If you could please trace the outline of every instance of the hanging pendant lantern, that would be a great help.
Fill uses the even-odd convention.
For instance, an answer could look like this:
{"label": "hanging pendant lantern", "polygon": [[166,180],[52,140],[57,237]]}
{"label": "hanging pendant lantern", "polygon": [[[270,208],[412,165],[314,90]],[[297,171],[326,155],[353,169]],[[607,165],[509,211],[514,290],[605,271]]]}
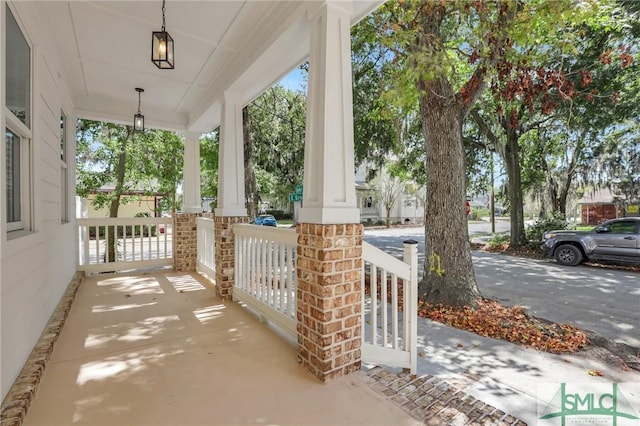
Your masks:
{"label": "hanging pendant lantern", "polygon": [[138,105],[138,110],[136,114],[134,116],[134,132],[141,132],[145,130],[144,123],[144,115],[142,115],[140,110],[141,102],[141,94],[145,90],[141,88],[135,88],[135,89],[138,93],[139,100]]}
{"label": "hanging pendant lantern", "polygon": [[165,0],[163,0],[162,7],[162,27],[161,31],[154,31],[152,34],[152,62],[160,69],[174,69],[174,43],[173,39],[165,29]]}

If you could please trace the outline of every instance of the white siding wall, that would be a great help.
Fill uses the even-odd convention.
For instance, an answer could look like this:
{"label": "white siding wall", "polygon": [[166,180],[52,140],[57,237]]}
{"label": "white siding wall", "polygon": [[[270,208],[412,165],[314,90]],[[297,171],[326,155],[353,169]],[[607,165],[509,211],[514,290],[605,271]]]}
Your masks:
{"label": "white siding wall", "polygon": [[[32,80],[32,119],[34,230],[30,235],[8,240],[4,209],[0,223],[0,323],[1,397],[4,398],[36,342],[75,271],[75,223],[72,216],[67,224],[61,224],[60,187],[60,109],[64,110],[67,115],[67,136],[69,175],[69,212],[74,212],[74,199],[75,115],[63,78],[63,69],[45,35],[40,33],[38,6],[32,2],[9,3],[16,18],[32,48],[33,75]],[[5,143],[3,138],[0,160],[1,207],[5,205]],[[1,41],[4,36],[5,2],[1,1],[0,22],[0,53],[5,51]],[[2,89],[0,116],[0,124],[5,128],[4,93]],[[4,54],[2,54],[0,77],[4,86]]]}

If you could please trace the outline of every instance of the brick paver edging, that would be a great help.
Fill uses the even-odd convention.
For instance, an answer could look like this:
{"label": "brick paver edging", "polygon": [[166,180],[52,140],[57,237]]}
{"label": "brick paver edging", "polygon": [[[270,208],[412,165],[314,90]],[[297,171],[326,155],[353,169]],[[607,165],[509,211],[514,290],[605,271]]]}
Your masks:
{"label": "brick paver edging", "polygon": [[467,425],[526,426],[526,423],[502,411],[475,398],[445,381],[429,375],[417,377],[406,372],[395,374],[381,367],[374,367],[367,371],[361,370],[355,373],[375,391],[400,407],[411,416],[427,425],[443,425],[460,426]]}
{"label": "brick paver edging", "polygon": [[21,425],[32,401],[55,344],[67,317],[81,281],[84,277],[84,272],[76,272],[48,322],[36,345],[30,354],[21,371],[5,398],[0,407],[0,426],[17,426]]}

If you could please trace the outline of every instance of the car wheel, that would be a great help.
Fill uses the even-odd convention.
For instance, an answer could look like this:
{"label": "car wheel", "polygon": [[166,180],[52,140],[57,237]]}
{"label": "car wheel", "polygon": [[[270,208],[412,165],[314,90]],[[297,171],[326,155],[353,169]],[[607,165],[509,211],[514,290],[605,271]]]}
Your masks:
{"label": "car wheel", "polygon": [[560,264],[568,266],[577,266],[582,262],[583,258],[582,254],[579,248],[569,244],[565,244],[560,246],[555,250],[554,255],[556,261]]}

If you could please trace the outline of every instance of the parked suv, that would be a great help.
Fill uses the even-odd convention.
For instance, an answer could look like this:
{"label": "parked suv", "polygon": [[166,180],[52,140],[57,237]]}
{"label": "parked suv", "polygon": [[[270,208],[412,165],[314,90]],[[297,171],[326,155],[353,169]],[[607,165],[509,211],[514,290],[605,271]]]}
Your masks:
{"label": "parked suv", "polygon": [[544,234],[541,249],[548,255],[553,256],[560,265],[576,266],[585,260],[594,261],[600,260],[605,261],[629,263],[640,263],[640,217],[632,217],[609,220],[589,231],[555,230]]}

